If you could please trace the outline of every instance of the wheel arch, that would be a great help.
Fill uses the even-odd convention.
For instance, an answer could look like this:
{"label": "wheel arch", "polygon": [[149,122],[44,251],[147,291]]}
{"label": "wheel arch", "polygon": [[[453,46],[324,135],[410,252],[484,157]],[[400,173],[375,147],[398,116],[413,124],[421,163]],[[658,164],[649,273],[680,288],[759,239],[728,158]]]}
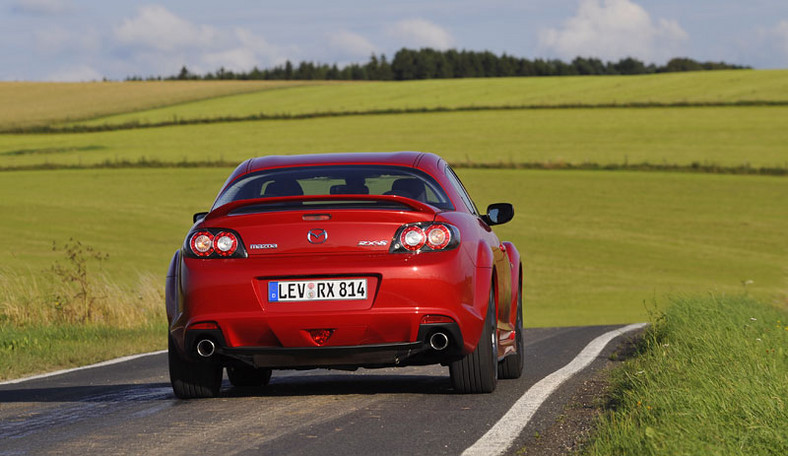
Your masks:
{"label": "wheel arch", "polygon": [[[473,319],[463,326],[464,352],[469,353],[475,350],[481,336],[488,309],[490,299],[490,293],[495,289],[497,281],[497,270],[491,263],[489,267],[476,267],[473,309]],[[497,307],[494,312],[497,314]]]}

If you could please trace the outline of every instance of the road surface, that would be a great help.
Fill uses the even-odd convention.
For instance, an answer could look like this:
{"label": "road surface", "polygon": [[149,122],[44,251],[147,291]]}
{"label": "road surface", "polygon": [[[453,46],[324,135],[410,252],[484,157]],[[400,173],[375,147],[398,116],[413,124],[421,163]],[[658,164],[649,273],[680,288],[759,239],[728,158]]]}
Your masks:
{"label": "road surface", "polygon": [[[351,454],[397,455],[458,455],[473,445],[505,415],[515,401],[540,380],[568,364],[592,340],[617,326],[526,329],[526,362],[523,377],[517,380],[500,380],[494,394],[474,395],[453,394],[447,368],[436,366],[365,370],[350,372],[327,370],[299,371],[275,371],[269,386],[261,389],[236,389],[225,380],[220,398],[185,401],[174,398],[169,382],[166,354],[151,355],[120,363],[10,384],[0,384],[0,455],[41,454],[121,454],[182,455],[207,454],[248,455],[312,455]],[[541,406],[507,451],[515,453],[519,442],[550,424],[561,411],[577,380],[569,380]],[[583,373],[599,367],[615,346],[613,341]]]}

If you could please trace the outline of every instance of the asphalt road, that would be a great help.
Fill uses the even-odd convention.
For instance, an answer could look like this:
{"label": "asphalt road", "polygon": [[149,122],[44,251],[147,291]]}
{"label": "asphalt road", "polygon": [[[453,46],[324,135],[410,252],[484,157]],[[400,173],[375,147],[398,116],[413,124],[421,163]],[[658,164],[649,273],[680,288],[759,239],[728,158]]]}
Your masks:
{"label": "asphalt road", "polygon": [[[236,389],[225,380],[221,396],[215,399],[183,401],[174,398],[169,383],[166,354],[153,355],[110,366],[98,367],[15,384],[0,385],[0,455],[34,454],[149,454],[174,456],[184,454],[324,455],[341,454],[409,455],[461,454],[504,416],[514,402],[535,383],[570,362],[591,340],[616,326],[593,327],[526,329],[526,364],[522,379],[499,381],[496,392],[485,395],[460,395],[452,393],[447,368],[435,366],[353,371],[275,371],[270,385],[262,389]],[[570,380],[548,399],[521,434],[520,441],[549,425],[561,411],[578,380]],[[612,342],[583,374],[600,366],[616,344]]]}

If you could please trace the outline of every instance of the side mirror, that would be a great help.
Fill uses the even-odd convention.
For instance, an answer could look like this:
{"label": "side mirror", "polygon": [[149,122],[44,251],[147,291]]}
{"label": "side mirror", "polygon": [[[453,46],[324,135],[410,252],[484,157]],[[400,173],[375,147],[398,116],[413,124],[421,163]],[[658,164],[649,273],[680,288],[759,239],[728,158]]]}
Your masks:
{"label": "side mirror", "polygon": [[496,203],[488,206],[487,210],[487,214],[482,216],[482,220],[490,226],[502,224],[509,222],[514,217],[514,210],[512,205],[508,203]]}
{"label": "side mirror", "polygon": [[205,218],[208,214],[208,212],[198,212],[193,215],[193,222],[196,223],[200,221]]}

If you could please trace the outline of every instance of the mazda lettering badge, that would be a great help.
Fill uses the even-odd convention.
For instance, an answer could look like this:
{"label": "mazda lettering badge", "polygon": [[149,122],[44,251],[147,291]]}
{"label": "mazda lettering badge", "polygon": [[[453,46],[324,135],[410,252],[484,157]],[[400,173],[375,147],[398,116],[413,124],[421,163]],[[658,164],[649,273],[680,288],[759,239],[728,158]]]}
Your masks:
{"label": "mazda lettering badge", "polygon": [[321,244],[326,242],[328,238],[328,235],[325,229],[310,229],[307,234],[307,239],[309,243],[316,244]]}

